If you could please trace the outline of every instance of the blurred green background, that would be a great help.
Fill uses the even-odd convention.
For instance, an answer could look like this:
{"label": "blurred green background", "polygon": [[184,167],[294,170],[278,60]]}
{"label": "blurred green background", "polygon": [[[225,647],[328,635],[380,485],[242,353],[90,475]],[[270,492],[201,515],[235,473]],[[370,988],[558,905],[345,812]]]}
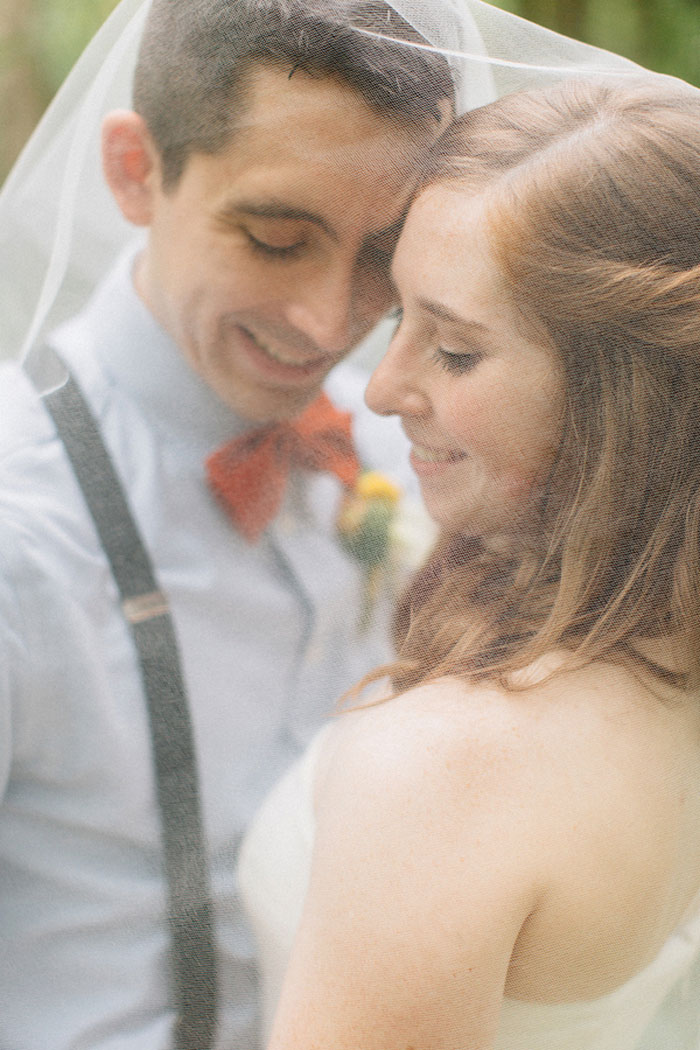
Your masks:
{"label": "blurred green background", "polygon": [[[89,38],[114,8],[117,0],[0,0],[0,182],[51,98]],[[700,0],[499,0],[499,6],[570,36],[619,52],[650,68],[677,75],[700,86]]]}

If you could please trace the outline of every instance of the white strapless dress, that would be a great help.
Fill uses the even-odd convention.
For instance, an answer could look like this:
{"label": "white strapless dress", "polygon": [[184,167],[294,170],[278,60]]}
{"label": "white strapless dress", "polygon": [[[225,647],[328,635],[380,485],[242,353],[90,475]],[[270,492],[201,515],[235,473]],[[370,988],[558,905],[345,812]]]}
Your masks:
{"label": "white strapless dress", "polygon": [[[610,994],[596,1000],[552,1005],[505,999],[495,1050],[695,1050],[700,1050],[698,1031],[700,1001],[675,993],[681,1007],[666,1012],[648,1029],[660,1006],[674,989],[683,990],[683,983],[700,977],[700,898],[693,903],[683,922],[668,939],[655,961]],[[241,894],[258,943],[264,1032],[268,1035],[301,913],[309,877],[314,835],[313,785],[317,759],[330,725],[319,731],[306,752],[268,795],[246,835],[238,862]]]}

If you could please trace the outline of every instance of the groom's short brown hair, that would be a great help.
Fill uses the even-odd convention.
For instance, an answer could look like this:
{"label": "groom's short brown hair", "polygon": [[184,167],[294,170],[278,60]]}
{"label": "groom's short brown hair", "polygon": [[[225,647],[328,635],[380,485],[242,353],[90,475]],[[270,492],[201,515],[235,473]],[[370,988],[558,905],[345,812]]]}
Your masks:
{"label": "groom's short brown hair", "polygon": [[236,118],[245,108],[245,72],[256,63],[288,67],[291,76],[299,67],[314,75],[339,77],[357,91],[371,107],[405,122],[423,123],[439,117],[438,105],[445,97],[453,101],[454,89],[447,63],[441,55],[424,47],[408,47],[378,38],[378,34],[423,45],[426,41],[383,0],[154,0],[141,43],[134,82],[134,108],[144,118],[161,156],[164,188],[176,185],[192,152],[217,153],[224,148],[236,130]]}

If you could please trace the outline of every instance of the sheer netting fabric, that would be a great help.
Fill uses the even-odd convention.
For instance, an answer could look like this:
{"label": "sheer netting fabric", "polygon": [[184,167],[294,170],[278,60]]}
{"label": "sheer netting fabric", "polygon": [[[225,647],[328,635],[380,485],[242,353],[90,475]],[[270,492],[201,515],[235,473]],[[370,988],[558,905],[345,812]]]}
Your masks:
{"label": "sheer netting fabric", "polygon": [[[42,393],[66,381],[62,359],[46,346],[64,326],[102,302],[120,302],[126,274],[149,242],[149,269],[141,274],[143,303],[176,346],[187,341],[187,319],[171,311],[216,288],[226,262],[206,257],[211,232],[189,225],[188,199],[176,201],[193,156],[204,163],[190,202],[216,191],[215,161],[227,156],[227,175],[245,188],[245,204],[216,220],[238,232],[245,212],[252,272],[293,262],[302,274],[307,246],[328,237],[329,266],[308,262],[318,297],[365,296],[352,318],[351,335],[311,335],[314,290],[283,319],[284,292],[229,319],[221,307],[216,335],[243,324],[274,399],[288,381],[289,354],[303,357],[308,374],[345,339],[361,385],[380,367],[369,387],[369,408],[401,417],[418,478],[412,537],[420,552],[381,590],[397,495],[375,470],[337,528],[322,483],[296,504],[290,495],[278,528],[287,535],[258,556],[263,570],[288,583],[296,569],[293,545],[311,514],[342,535],[343,556],[358,563],[356,613],[331,590],[338,571],[328,545],[300,555],[322,582],[291,587],[280,616],[307,654],[304,666],[288,657],[295,698],[278,716],[280,727],[244,733],[246,774],[227,780],[227,700],[211,696],[210,724],[198,726],[205,828],[210,826],[214,913],[225,926],[230,909],[241,908],[256,939],[263,1029],[278,1050],[291,1045],[273,1021],[306,890],[314,850],[314,781],[326,738],[316,736],[327,674],[327,711],[362,679],[362,689],[387,688],[385,708],[429,683],[538,699],[538,720],[553,718],[559,690],[614,697],[610,785],[619,782],[630,821],[584,777],[551,800],[559,821],[567,792],[592,822],[560,840],[555,877],[587,888],[571,951],[562,949],[560,929],[576,928],[547,896],[514,941],[499,1021],[487,1050],[700,1050],[700,91],[670,76],[556,34],[479,0],[307,0],[307,23],[330,18],[323,61],[313,52],[312,32],[298,34],[308,54],[279,50],[275,22],[295,17],[296,0],[259,0],[257,36],[223,14],[238,0],[122,0],[74,67],[0,192],[0,358],[23,363]],[[318,103],[316,88],[328,79],[360,139],[343,145],[334,214],[343,217],[350,251],[374,253],[369,278],[358,263],[347,292],[339,277],[345,238],[324,217],[265,198],[237,165],[236,142],[265,136],[273,169],[276,109],[293,176],[318,169],[330,185],[315,129],[297,136],[285,89],[308,91],[309,114]],[[148,944],[138,952],[141,987],[130,996],[105,991],[105,1015],[84,1028],[69,1021],[61,1048],[145,1050],[146,1019],[165,1014],[166,947]],[[72,857],[86,844],[86,870],[109,860],[121,878],[120,844],[134,845],[128,819],[103,855],[91,841],[91,817],[77,830],[67,809],[35,813],[22,794],[34,757],[30,734],[43,721],[38,699],[17,688],[16,705],[26,702],[3,802],[18,827],[47,822]],[[193,585],[193,614],[179,612],[179,588],[189,586],[188,496],[174,498],[153,533],[183,529],[162,574],[173,583],[175,628],[183,631],[185,677],[209,694],[206,650],[186,642],[191,618],[202,617],[220,581],[213,561]],[[165,210],[151,212],[135,197],[142,147],[121,151],[132,197],[110,172],[109,121],[115,113],[137,113],[158,160],[149,178]],[[352,632],[358,657],[336,681],[318,653],[325,636],[312,623],[314,601]],[[127,395],[127,424],[115,423],[107,383],[102,405],[104,428],[123,452],[126,487],[145,485],[128,428],[140,426]],[[175,52],[147,35],[156,23],[184,40],[222,24],[221,54]],[[134,816],[142,863],[129,874],[137,895],[159,866],[154,817]],[[225,387],[211,370],[191,400],[198,456],[210,434],[199,413]],[[370,661],[369,624],[385,599],[393,649]],[[0,848],[19,900],[33,867],[19,844]],[[160,899],[149,890],[132,912],[120,897],[125,931],[159,916]],[[221,616],[247,638],[248,615],[211,600],[222,650],[227,644]],[[18,627],[7,634],[24,672],[41,644]],[[219,1050],[252,1045],[230,1008]],[[150,478],[178,444],[165,427],[147,461]],[[105,658],[87,688],[133,658],[127,643]],[[274,628],[264,674],[283,663],[286,640]],[[276,71],[271,79],[232,74],[226,55],[242,53],[241,67]],[[96,621],[119,604],[105,570]],[[31,564],[41,587],[59,578],[38,553]],[[38,887],[36,906],[51,941],[49,891]],[[384,440],[373,422],[359,458],[369,460]],[[595,863],[584,879],[576,839],[590,843]],[[240,701],[252,725],[268,718],[262,702]],[[267,124],[249,125],[250,99],[263,100]],[[551,766],[546,750],[533,758],[528,784]],[[626,738],[620,696],[628,697],[635,733]],[[257,424],[273,420],[273,411],[234,409]],[[99,894],[109,903],[111,873],[96,893],[94,919],[100,929]],[[312,719],[298,697],[304,690],[319,690]],[[66,653],[45,642],[58,680]],[[150,772],[135,774],[132,787],[155,793]],[[559,944],[561,966],[546,968],[546,946]],[[356,523],[369,506],[376,519],[358,539]],[[227,942],[230,959],[251,934],[238,931]],[[59,778],[51,752],[36,775]],[[220,825],[232,813],[239,825],[229,841]],[[119,712],[113,715],[114,734],[129,737]],[[625,849],[606,827],[629,831]],[[55,928],[71,926],[71,913],[55,915]],[[43,513],[43,491],[31,491],[37,513]],[[224,409],[210,410],[219,435]],[[138,348],[125,351],[134,375]],[[350,707],[363,707],[364,693],[352,694]],[[4,1033],[0,1017],[0,1045],[22,1029]]]}
{"label": "sheer netting fabric", "polygon": [[[5,183],[0,200],[0,243],[3,261],[0,293],[3,316],[2,355],[26,355],[57,322],[74,313],[111,264],[116,252],[133,237],[133,230],[118,212],[102,174],[99,148],[101,119],[109,110],[131,105],[132,82],[139,42],[149,5],[141,0],[120,3],[77,63]],[[635,74],[635,65],[620,57],[562,37],[475,0],[402,0],[393,7],[427,42],[412,44],[418,49],[426,46],[443,53],[454,75],[456,104],[458,112],[481,105],[506,92],[558,81],[570,75]],[[191,2],[184,17],[196,17],[196,2]]]}

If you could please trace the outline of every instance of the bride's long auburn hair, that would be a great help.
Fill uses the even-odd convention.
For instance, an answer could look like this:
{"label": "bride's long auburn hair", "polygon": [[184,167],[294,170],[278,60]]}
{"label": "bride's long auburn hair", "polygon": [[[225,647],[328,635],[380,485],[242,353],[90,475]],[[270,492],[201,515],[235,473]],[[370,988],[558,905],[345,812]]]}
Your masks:
{"label": "bride's long auburn hair", "polygon": [[[572,82],[544,91],[515,94],[461,117],[438,142],[421,186],[448,185],[459,195],[478,195],[485,204],[491,248],[524,324],[553,346],[563,365],[566,390],[561,443],[539,507],[539,542],[510,556],[489,551],[477,537],[445,536],[400,603],[395,625],[398,660],[388,669],[396,692],[447,674],[513,685],[513,673],[555,649],[570,654],[573,667],[604,659],[646,669],[687,689],[700,684],[700,97],[697,92],[656,80],[649,83]],[[683,659],[671,670],[643,659],[636,646],[644,639],[674,639]]]}

